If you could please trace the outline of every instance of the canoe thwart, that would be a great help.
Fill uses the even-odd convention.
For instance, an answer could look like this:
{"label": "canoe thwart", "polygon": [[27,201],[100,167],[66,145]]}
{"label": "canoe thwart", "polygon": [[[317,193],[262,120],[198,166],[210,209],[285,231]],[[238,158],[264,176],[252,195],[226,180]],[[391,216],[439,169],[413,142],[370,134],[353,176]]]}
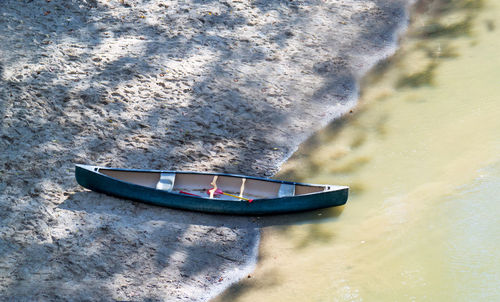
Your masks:
{"label": "canoe thwart", "polygon": [[160,178],[157,184],[156,185],[156,189],[166,191],[172,191],[174,186],[176,173],[164,173],[164,172],[160,174]]}
{"label": "canoe thwart", "polygon": [[214,176],[212,181],[211,183],[212,187],[208,192],[210,196],[210,199],[213,199],[214,197],[214,195],[217,190],[217,182],[218,176],[216,176],[218,175]]}
{"label": "canoe thwart", "polygon": [[242,184],[241,184],[239,197],[243,197],[243,195],[245,187],[246,178],[242,178]]}

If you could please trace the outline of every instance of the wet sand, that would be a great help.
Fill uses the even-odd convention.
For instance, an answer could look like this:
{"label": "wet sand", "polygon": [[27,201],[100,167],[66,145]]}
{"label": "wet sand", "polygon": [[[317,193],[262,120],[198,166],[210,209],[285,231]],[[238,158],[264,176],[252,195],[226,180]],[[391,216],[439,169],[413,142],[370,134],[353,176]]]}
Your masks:
{"label": "wet sand", "polygon": [[91,192],[78,187],[74,179],[74,162],[119,167],[231,172],[271,177],[303,140],[333,119],[349,111],[356,102],[358,79],[378,60],[393,53],[397,36],[406,23],[409,1],[397,0],[351,1],[236,1],[232,2],[104,1],[76,1],[38,0],[23,2],[6,0],[0,9],[0,222],[0,297],[5,298],[63,300],[69,296],[77,300],[171,300],[200,301],[208,299],[252,271],[260,233],[254,218],[207,215],[148,206]]}

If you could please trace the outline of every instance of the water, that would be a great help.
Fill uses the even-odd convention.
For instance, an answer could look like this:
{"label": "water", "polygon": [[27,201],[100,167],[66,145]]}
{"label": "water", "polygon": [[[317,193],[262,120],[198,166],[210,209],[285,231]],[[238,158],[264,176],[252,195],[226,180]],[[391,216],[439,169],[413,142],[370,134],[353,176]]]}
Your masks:
{"label": "water", "polygon": [[500,158],[500,36],[498,32],[500,9],[498,1],[464,1],[423,2],[415,8],[418,12],[395,57],[376,68],[367,78],[358,107],[348,116],[335,122],[312,138],[285,164],[279,177],[318,183],[348,184],[352,189],[347,206],[278,218],[262,218],[265,224],[257,269],[251,276],[228,290],[218,299],[222,301],[500,301]]}

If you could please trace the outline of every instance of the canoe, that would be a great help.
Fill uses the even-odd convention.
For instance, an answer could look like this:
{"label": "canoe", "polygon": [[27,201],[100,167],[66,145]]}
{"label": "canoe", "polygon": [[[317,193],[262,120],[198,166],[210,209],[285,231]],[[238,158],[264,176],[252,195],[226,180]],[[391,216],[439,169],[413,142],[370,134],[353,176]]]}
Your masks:
{"label": "canoe", "polygon": [[348,194],[348,186],[308,184],[231,174],[152,170],[120,169],[78,164],[75,168],[75,176],[78,183],[82,186],[91,190],[119,197],[161,206],[180,209],[214,213],[245,215],[263,215],[305,211],[343,205],[347,202]]}

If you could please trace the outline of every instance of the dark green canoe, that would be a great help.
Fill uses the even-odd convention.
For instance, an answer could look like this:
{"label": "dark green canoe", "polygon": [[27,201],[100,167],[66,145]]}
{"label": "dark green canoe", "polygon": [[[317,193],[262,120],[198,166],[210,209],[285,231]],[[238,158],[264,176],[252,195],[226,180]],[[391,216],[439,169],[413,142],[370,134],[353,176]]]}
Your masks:
{"label": "dark green canoe", "polygon": [[109,168],[87,165],[76,165],[75,176],[78,183],[87,189],[116,196],[161,206],[197,211],[215,213],[245,215],[260,215],[304,211],[342,205],[346,203],[348,196],[348,187],[344,186],[309,184],[230,174],[149,170],[140,170]]}

